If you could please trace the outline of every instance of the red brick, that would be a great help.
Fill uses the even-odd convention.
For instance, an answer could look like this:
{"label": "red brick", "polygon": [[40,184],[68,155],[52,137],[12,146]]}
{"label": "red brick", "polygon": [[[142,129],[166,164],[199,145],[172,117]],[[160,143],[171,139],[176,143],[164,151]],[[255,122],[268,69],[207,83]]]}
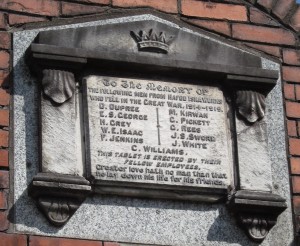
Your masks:
{"label": "red brick", "polygon": [[92,3],[106,5],[110,4],[110,0],[75,0],[75,1],[87,3]]}
{"label": "red brick", "polygon": [[294,67],[283,66],[282,68],[283,72],[283,78],[285,81],[296,82],[300,83],[300,68]]}
{"label": "red brick", "polygon": [[284,83],[284,94],[286,99],[295,100],[295,86],[294,84],[290,84]]}
{"label": "red brick", "polygon": [[10,57],[8,52],[4,51],[0,51],[0,69],[5,69],[9,68],[9,59]]}
{"label": "red brick", "polygon": [[222,0],[223,3],[231,3],[240,4],[240,5],[245,3],[241,2],[244,0]]}
{"label": "red brick", "polygon": [[5,109],[0,109],[0,126],[9,126],[9,110]]}
{"label": "red brick", "polygon": [[10,97],[9,93],[7,92],[8,91],[0,88],[0,105],[3,106],[9,105],[9,101]]}
{"label": "red brick", "polygon": [[255,41],[260,42],[264,42],[274,44],[279,44],[294,45],[296,42],[295,36],[289,31],[279,28],[264,27],[244,24],[234,24],[232,25],[233,37],[242,40]]}
{"label": "red brick", "polygon": [[272,13],[276,15],[278,17],[282,19],[284,19],[286,16],[292,9],[295,5],[295,0],[278,0],[275,5],[272,9]]}
{"label": "red brick", "polygon": [[289,136],[293,136],[295,137],[297,136],[297,132],[296,121],[288,120],[287,122],[287,126],[288,134]]}
{"label": "red brick", "polygon": [[300,158],[291,157],[290,159],[291,171],[292,174],[300,174]]}
{"label": "red brick", "polygon": [[10,34],[6,32],[0,32],[0,48],[5,49],[9,49],[10,47]]}
{"label": "red brick", "polygon": [[6,86],[8,85],[9,75],[8,77],[9,73],[8,72],[4,70],[0,70],[0,86]]}
{"label": "red brick", "polygon": [[298,122],[297,130],[298,134],[299,137],[300,135],[300,122]]}
{"label": "red brick", "polygon": [[276,1],[277,0],[258,0],[257,3],[265,8],[269,11],[271,10],[273,6]]}
{"label": "red brick", "polygon": [[283,59],[284,63],[292,65],[300,65],[300,51],[296,50],[288,49],[283,49]]}
{"label": "red brick", "polygon": [[74,239],[56,238],[45,237],[35,236],[30,236],[29,245],[30,246],[84,246],[102,246],[102,242],[100,241],[79,240]]}
{"label": "red brick", "polygon": [[[0,211],[0,231],[5,231],[7,230],[9,226],[9,222],[7,216],[8,216],[7,211]],[[0,246],[3,241],[2,236],[1,238],[0,242],[1,240]],[[2,244],[4,246],[4,245],[6,246],[9,244]]]}
{"label": "red brick", "polygon": [[21,12],[30,13],[41,15],[54,16],[58,16],[59,14],[59,3],[58,1],[50,0],[25,0],[27,1],[21,0],[1,0],[0,3],[0,8],[5,9],[17,11]]}
{"label": "red brick", "polygon": [[245,43],[246,45],[261,51],[268,54],[278,57],[281,57],[280,48],[276,46],[263,45],[259,44],[247,43]]}
{"label": "red brick", "polygon": [[8,131],[2,130],[0,128],[0,147],[8,147],[8,138],[9,134]]}
{"label": "red brick", "polygon": [[198,26],[203,27],[209,30],[214,31],[218,33],[224,34],[228,36],[230,36],[230,27],[228,23],[224,21],[214,21],[202,20],[190,19],[186,19],[184,20],[190,23]]}
{"label": "red brick", "polygon": [[0,28],[5,28],[6,26],[4,15],[3,13],[0,13]]}
{"label": "red brick", "polygon": [[217,19],[223,19],[239,21],[246,21],[248,20],[247,15],[247,11],[245,6],[219,3],[206,2],[202,2],[194,0],[182,0],[182,4],[181,8],[182,10],[182,14],[189,16],[201,17]]}
{"label": "red brick", "polygon": [[177,0],[166,0],[162,1],[154,0],[112,0],[112,4],[113,6],[124,7],[151,7],[165,12],[174,13],[178,13]]}
{"label": "red brick", "polygon": [[4,189],[9,188],[9,172],[4,170],[0,170],[0,186],[1,190],[2,188]]}
{"label": "red brick", "polygon": [[0,209],[6,209],[8,208],[7,204],[8,205],[7,203],[8,195],[6,190],[1,190],[0,193]]}
{"label": "red brick", "polygon": [[8,167],[8,160],[9,154],[8,150],[0,149],[0,166],[3,167]]}
{"label": "red brick", "polygon": [[291,155],[300,155],[300,139],[290,138],[289,141],[289,150]]}
{"label": "red brick", "polygon": [[62,15],[68,16],[84,14],[99,13],[100,13],[106,10],[105,8],[99,6],[85,5],[81,4],[73,3],[62,2]]}
{"label": "red brick", "polygon": [[18,234],[14,234],[0,233],[0,238],[1,238],[0,242],[0,246],[27,246],[27,236],[25,235]]}
{"label": "red brick", "polygon": [[290,20],[290,24],[296,31],[300,31],[300,6],[298,6],[297,9],[293,15]]}
{"label": "red brick", "polygon": [[296,100],[300,100],[300,85],[299,84],[295,84],[295,90]]}
{"label": "red brick", "polygon": [[293,192],[296,193],[300,193],[300,176],[293,176],[292,178],[293,188]]}
{"label": "red brick", "polygon": [[22,15],[14,14],[9,14],[8,17],[8,21],[9,25],[13,26],[14,25],[30,23],[38,22],[47,21],[47,18],[41,17],[35,17]]}
{"label": "red brick", "polygon": [[300,85],[299,84],[295,84],[295,88],[296,100],[300,100]]}
{"label": "red brick", "polygon": [[300,196],[293,196],[293,203],[294,209],[294,213],[298,215],[300,214]]}
{"label": "red brick", "polygon": [[298,136],[300,136],[300,121],[298,121],[297,128]]}
{"label": "red brick", "polygon": [[102,246],[120,246],[120,244],[115,242],[104,242],[104,245]]}
{"label": "red brick", "polygon": [[287,100],[286,105],[286,113],[288,117],[299,118],[300,118],[300,103],[294,102],[288,102]]}
{"label": "red brick", "polygon": [[268,15],[267,15],[261,11],[255,8],[250,8],[250,22],[255,23],[268,25],[277,26],[280,25],[275,21]]}

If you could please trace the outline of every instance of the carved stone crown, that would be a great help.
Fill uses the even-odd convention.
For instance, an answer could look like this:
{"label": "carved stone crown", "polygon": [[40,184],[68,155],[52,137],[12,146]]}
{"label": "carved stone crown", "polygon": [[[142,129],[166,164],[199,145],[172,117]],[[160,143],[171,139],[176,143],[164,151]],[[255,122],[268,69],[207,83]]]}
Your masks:
{"label": "carved stone crown", "polygon": [[132,32],[132,34],[135,38],[137,42],[139,50],[162,53],[168,53],[169,49],[169,44],[173,37],[171,35],[167,38],[164,32],[160,32],[160,34],[159,35],[151,29],[150,29],[148,33],[142,30],[140,32],[136,33]]}

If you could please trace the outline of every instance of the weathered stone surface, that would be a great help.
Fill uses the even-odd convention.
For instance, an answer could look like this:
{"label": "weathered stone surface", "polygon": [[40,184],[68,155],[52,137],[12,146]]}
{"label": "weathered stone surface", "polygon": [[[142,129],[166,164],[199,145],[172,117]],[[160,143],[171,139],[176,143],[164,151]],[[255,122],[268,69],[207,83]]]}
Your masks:
{"label": "weathered stone surface", "polygon": [[265,120],[258,121],[252,125],[246,125],[243,120],[238,119],[236,120],[237,132],[238,152],[239,162],[239,170],[241,190],[242,189],[261,191],[272,191],[272,180],[271,165],[268,154],[266,123]]}
{"label": "weathered stone surface", "polygon": [[41,143],[42,147],[42,172],[51,172],[65,174],[79,175],[83,173],[83,168],[80,164],[80,158],[78,161],[76,154],[78,151],[76,135],[76,122],[79,115],[75,105],[76,97],[74,96],[66,102],[60,105],[56,105],[48,98],[42,95],[41,106],[41,119],[42,139]]}
{"label": "weathered stone surface", "polygon": [[[231,71],[240,69],[240,67],[249,67],[243,70],[243,74],[253,71],[258,73],[261,65],[260,60],[258,56],[237,48],[233,45],[221,42],[204,34],[195,32],[186,28],[181,27],[175,23],[168,24],[159,18],[155,17],[147,21],[140,19],[136,16],[132,16],[130,21],[123,21],[106,25],[93,26],[82,28],[71,28],[63,30],[57,30],[40,32],[38,41],[39,47],[39,52],[57,52],[61,55],[73,56],[77,56],[95,59],[109,59],[116,61],[148,63],[159,70],[159,66],[182,66],[181,68],[188,67],[195,62],[192,68],[197,69],[196,65],[207,64],[204,69],[212,71],[221,70],[222,66],[231,67]],[[154,48],[165,46],[167,50],[167,56],[165,52],[160,52]],[[148,49],[143,49],[142,45],[149,44]],[[159,42],[153,42],[155,38],[156,35]],[[141,43],[141,41],[152,41],[147,43]],[[142,34],[139,40],[136,38]],[[151,43],[157,47],[151,47]],[[151,63],[155,58],[155,63]],[[165,40],[160,43],[159,40]],[[77,37],[71,39],[69,37]]]}
{"label": "weathered stone surface", "polygon": [[166,81],[143,80],[97,76],[86,77],[85,86],[87,105],[85,110],[88,127],[88,136],[87,156],[90,157],[91,174],[96,181],[116,181],[129,183],[156,184],[174,186],[220,188],[226,189],[230,183],[230,175],[229,166],[231,162],[229,156],[231,142],[228,137],[226,118],[226,104],[221,90],[217,87],[173,83]]}
{"label": "weathered stone surface", "polygon": [[[280,245],[288,244],[286,239],[293,236],[293,230],[286,228],[292,228],[292,224],[291,219],[292,215],[291,204],[289,201],[290,197],[290,186],[288,180],[290,179],[289,174],[289,168],[286,159],[286,149],[285,122],[284,124],[285,117],[284,108],[282,105],[283,100],[282,93],[282,81],[279,79],[276,86],[269,94],[266,99],[266,114],[265,116],[268,127],[267,131],[268,137],[268,149],[269,157],[271,162],[273,193],[281,196],[286,199],[288,207],[283,214],[280,215],[276,225],[269,234],[269,238],[273,237],[273,242],[275,241]],[[262,64],[263,68],[278,70],[280,71],[280,65],[265,59],[262,59]],[[271,246],[271,241],[269,241]]]}

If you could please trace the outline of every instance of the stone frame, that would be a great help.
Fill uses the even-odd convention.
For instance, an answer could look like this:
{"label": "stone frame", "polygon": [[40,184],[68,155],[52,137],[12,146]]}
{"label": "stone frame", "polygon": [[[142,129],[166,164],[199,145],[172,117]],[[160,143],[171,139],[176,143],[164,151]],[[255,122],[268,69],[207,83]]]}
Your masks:
{"label": "stone frame", "polygon": [[[187,74],[200,74],[205,77],[210,78],[217,78],[222,77],[230,91],[236,91],[236,107],[247,124],[252,123],[262,118],[264,114],[260,109],[262,107],[252,107],[253,102],[255,106],[264,101],[264,94],[271,90],[276,83],[278,76],[277,72],[260,68],[259,60],[255,60],[251,55],[245,57],[245,63],[240,67],[220,64],[214,65],[205,63],[180,61],[172,61],[160,59],[158,64],[157,58],[149,59],[149,56],[139,53],[127,56],[123,61],[119,53],[105,52],[96,55],[79,49],[68,49],[60,47],[53,47],[41,42],[32,44],[29,54],[29,64],[44,82],[46,77],[53,68],[57,69],[59,67],[62,72],[57,71],[57,73],[62,73],[66,70],[70,73],[86,66],[86,64],[95,64],[98,60],[110,64],[134,64],[138,68],[150,65],[157,71],[161,67],[167,68],[170,72],[180,70],[180,73]],[[91,187],[89,182],[82,177],[75,177],[69,174],[59,176],[48,174],[42,172],[35,177],[30,187],[30,194],[37,199],[39,205],[42,211],[46,211],[47,218],[55,225],[60,226],[64,224],[84,199],[90,193]],[[264,239],[268,232],[275,223],[277,217],[286,207],[285,200],[268,192],[259,192],[243,190],[239,190],[239,185],[229,193],[229,204],[253,240],[260,241]],[[61,221],[49,216],[49,204],[54,201],[66,208]],[[256,66],[251,67],[247,66],[247,62],[252,59],[257,62]],[[245,100],[248,94],[255,102]],[[235,181],[239,182],[239,174],[237,170]],[[55,33],[45,34],[44,40],[48,39],[47,35],[56,35]],[[75,195],[70,195],[75,190],[79,193]],[[50,92],[50,96],[55,101],[55,97]],[[60,196],[67,199],[60,200]],[[59,97],[57,102],[61,104]],[[259,229],[256,229],[259,223]]]}

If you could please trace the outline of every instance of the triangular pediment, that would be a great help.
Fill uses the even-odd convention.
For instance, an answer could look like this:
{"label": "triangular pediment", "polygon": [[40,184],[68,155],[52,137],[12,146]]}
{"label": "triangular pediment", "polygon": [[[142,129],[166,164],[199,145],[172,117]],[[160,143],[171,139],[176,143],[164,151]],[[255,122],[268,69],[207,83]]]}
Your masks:
{"label": "triangular pediment", "polygon": [[61,59],[73,61],[88,62],[89,59],[96,60],[105,60],[119,62],[125,62],[131,64],[143,64],[147,66],[158,66],[166,68],[195,70],[237,75],[266,78],[272,80],[277,79],[278,75],[276,72],[262,69],[262,60],[260,56],[246,50],[200,31],[196,31],[192,28],[176,20],[172,21],[150,14],[141,14],[141,15],[122,17],[112,19],[104,20],[96,25],[77,28],[73,28],[40,32],[37,40],[32,46],[32,50],[34,58],[42,58],[42,54],[47,54],[48,58],[57,56]]}

